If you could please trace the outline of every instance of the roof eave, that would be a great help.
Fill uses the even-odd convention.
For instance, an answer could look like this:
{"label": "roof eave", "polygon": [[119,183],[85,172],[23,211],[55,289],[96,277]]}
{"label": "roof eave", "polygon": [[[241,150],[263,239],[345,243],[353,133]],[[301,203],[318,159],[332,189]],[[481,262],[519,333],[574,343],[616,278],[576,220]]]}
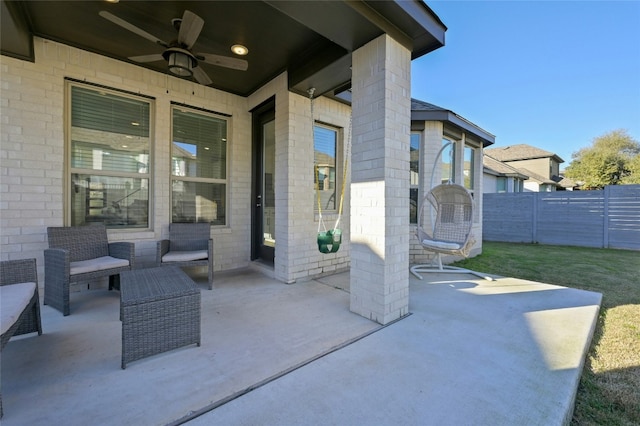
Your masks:
{"label": "roof eave", "polygon": [[411,119],[417,121],[440,121],[450,123],[458,127],[462,130],[470,133],[476,136],[482,140],[483,147],[486,147],[495,143],[495,136],[453,112],[448,110],[435,110],[431,111],[419,110],[414,110],[411,114]]}

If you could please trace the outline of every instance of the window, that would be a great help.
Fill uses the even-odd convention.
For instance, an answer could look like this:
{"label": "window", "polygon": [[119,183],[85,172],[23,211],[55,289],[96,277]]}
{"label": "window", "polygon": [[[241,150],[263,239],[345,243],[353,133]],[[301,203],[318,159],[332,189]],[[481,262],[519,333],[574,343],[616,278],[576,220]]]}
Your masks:
{"label": "window", "polygon": [[68,134],[68,151],[70,180],[70,225],[76,226],[100,222],[111,228],[149,228],[149,222],[150,118],[151,100],[107,89],[68,82],[68,93],[70,116]]}
{"label": "window", "polygon": [[171,192],[172,222],[179,223],[208,222],[214,225],[226,225],[227,155],[227,120],[212,113],[174,105],[172,109],[172,131],[173,139],[171,149]]}
{"label": "window", "polygon": [[417,219],[419,203],[419,179],[420,153],[420,133],[411,133],[410,140],[410,223],[414,224],[417,223]]}
{"label": "window", "polygon": [[441,174],[441,183],[451,182],[455,182],[455,142],[447,139],[443,139],[442,142],[443,147],[448,144],[443,150],[441,154],[441,161],[442,165]]}
{"label": "window", "polygon": [[336,156],[337,150],[338,130],[319,125],[314,125],[314,184],[316,209],[319,200],[322,210],[336,210]]}
{"label": "window", "polygon": [[496,186],[496,191],[499,193],[503,193],[507,192],[507,177],[497,177]]}
{"label": "window", "polygon": [[464,187],[473,192],[475,184],[475,148],[468,146],[464,146],[464,162],[463,169]]}

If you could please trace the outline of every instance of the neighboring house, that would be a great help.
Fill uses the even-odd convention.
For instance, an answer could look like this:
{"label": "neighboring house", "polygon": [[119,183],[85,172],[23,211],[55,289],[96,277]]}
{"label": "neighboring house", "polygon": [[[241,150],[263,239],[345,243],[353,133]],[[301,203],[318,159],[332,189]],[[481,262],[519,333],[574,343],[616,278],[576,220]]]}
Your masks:
{"label": "neighboring house", "polygon": [[486,153],[493,158],[503,162],[523,172],[524,174],[529,176],[529,180],[525,182],[524,187],[526,191],[541,192],[555,191],[558,187],[557,182],[560,181],[560,164],[565,161],[555,154],[526,144],[520,144],[503,147],[499,147],[488,149]]}
{"label": "neighboring house", "polygon": [[424,194],[437,184],[449,181],[465,186],[473,195],[475,202],[475,211],[473,232],[476,236],[476,242],[471,251],[472,255],[480,254],[482,245],[482,213],[483,173],[482,160],[484,147],[495,143],[495,136],[452,111],[420,100],[412,99],[411,108],[411,215],[410,220],[411,224],[411,263],[424,263],[428,255],[414,236],[418,212]]}
{"label": "neighboring house", "polygon": [[[411,61],[443,46],[446,27],[424,2],[414,1],[197,2],[157,1],[114,2],[2,1],[1,74],[1,236],[1,259],[37,258],[40,280],[44,284],[43,252],[47,247],[47,227],[105,221],[111,241],[133,241],[136,248],[136,265],[152,266],[156,241],[167,236],[169,222],[208,221],[215,244],[214,265],[216,271],[268,265],[265,271],[286,284],[350,267],[351,311],[384,324],[408,314],[410,243],[409,211],[411,142],[416,136],[421,140],[419,192],[426,190],[432,159],[446,137],[456,142],[454,179],[461,182],[469,175],[476,199],[481,199],[481,147],[493,140],[451,112],[434,111],[443,117],[429,119],[430,111],[413,111],[411,99]],[[336,158],[321,158],[322,192],[335,191],[333,198],[340,198],[344,163],[348,168],[342,226],[345,241],[337,254],[321,254],[316,243],[318,216],[314,187],[314,154],[318,150]],[[180,16],[186,7],[204,20],[201,32],[192,16]],[[319,148],[313,135],[322,128],[326,145]],[[330,223],[337,218],[336,208],[322,213]],[[172,47],[177,34],[183,45],[177,49]],[[310,89],[314,90],[312,123]],[[182,25],[186,34],[177,33],[174,27]],[[348,90],[353,100],[344,100]]]}
{"label": "neighboring house", "polygon": [[485,152],[483,158],[483,193],[500,193],[523,192],[525,181],[530,177],[521,171],[511,166],[492,157]]}
{"label": "neighboring house", "polygon": [[529,178],[524,184],[524,190],[527,192],[549,192],[559,190],[558,185],[556,181],[548,178],[528,169],[524,168],[520,168],[521,171],[529,176]]}
{"label": "neighboring house", "polygon": [[565,190],[567,191],[580,190],[580,184],[565,176],[565,170],[561,170],[560,172],[559,181],[557,182],[558,186],[558,190]]}

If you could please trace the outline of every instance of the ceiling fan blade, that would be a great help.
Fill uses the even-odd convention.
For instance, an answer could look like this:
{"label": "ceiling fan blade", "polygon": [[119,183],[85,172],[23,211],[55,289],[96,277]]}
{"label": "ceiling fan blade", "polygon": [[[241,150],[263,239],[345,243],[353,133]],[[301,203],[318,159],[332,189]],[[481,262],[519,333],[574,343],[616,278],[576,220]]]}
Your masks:
{"label": "ceiling fan blade", "polygon": [[185,9],[180,26],[178,37],[178,42],[184,45],[189,49],[190,49],[197,39],[204,25],[204,20],[194,13]]}
{"label": "ceiling fan blade", "polygon": [[224,56],[212,54],[199,54],[195,55],[204,62],[208,64],[229,68],[239,70],[246,71],[248,67],[248,63],[246,60]]}
{"label": "ceiling fan blade", "polygon": [[198,67],[196,67],[192,69],[193,73],[193,76],[196,80],[199,83],[203,85],[208,85],[212,84],[212,81],[206,73],[202,68],[197,66]]}
{"label": "ceiling fan blade", "polygon": [[168,44],[149,33],[120,18],[106,11],[100,11],[99,15],[108,20],[138,35],[162,46],[168,47]]}
{"label": "ceiling fan blade", "polygon": [[129,59],[133,61],[142,63],[160,61],[165,61],[164,57],[160,54],[152,54],[148,55],[145,55],[129,57]]}

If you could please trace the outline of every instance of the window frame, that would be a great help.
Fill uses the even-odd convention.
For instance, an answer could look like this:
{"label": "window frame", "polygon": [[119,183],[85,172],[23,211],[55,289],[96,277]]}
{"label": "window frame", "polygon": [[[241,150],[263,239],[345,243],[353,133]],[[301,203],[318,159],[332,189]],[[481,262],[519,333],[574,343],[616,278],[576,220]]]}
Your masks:
{"label": "window frame", "polygon": [[440,160],[440,183],[448,183],[446,182],[456,183],[456,171],[457,163],[456,158],[458,149],[457,146],[459,142],[451,137],[443,134],[440,150],[446,143],[450,143],[450,146],[447,148],[452,150],[451,154],[449,154],[450,160],[449,171],[449,175],[445,178],[444,170],[445,162],[445,155],[447,150],[442,150]]}
{"label": "window frame", "polygon": [[[70,226],[75,226],[73,221],[74,207],[73,195],[79,188],[71,189],[74,182],[74,177],[79,175],[102,176],[106,178],[127,179],[140,179],[141,183],[146,180],[147,196],[146,202],[147,214],[145,226],[133,226],[127,223],[119,226],[110,224],[106,221],[102,221],[108,229],[115,229],[119,231],[138,231],[151,229],[153,214],[153,195],[154,146],[153,146],[155,122],[155,98],[153,97],[92,83],[65,78],[65,95],[64,108],[65,112],[64,139],[64,176],[63,180],[64,188],[63,193],[64,197],[63,210],[64,223]],[[148,104],[148,118],[147,153],[137,155],[146,155],[147,159],[146,173],[139,172],[108,170],[73,166],[74,162],[73,150],[74,146],[72,125],[73,127],[73,88],[79,88],[107,94]],[[90,216],[85,210],[85,217]],[[88,185],[85,190],[91,191]]]}
{"label": "window frame", "polygon": [[316,148],[315,129],[318,127],[335,132],[335,161],[334,208],[328,208],[322,205],[322,212],[338,213],[340,198],[342,194],[342,190],[344,167],[344,129],[338,126],[315,120],[313,127],[313,151],[314,155],[313,162],[313,179],[314,213],[319,214],[318,206],[317,189],[318,188],[316,162],[315,156]]}
{"label": "window frame", "polygon": [[497,176],[496,179],[496,193],[504,193],[508,192],[508,177],[504,176]]}
{"label": "window frame", "polygon": [[[472,145],[465,143],[463,150],[463,161],[462,170],[463,186],[472,194],[474,194],[476,189],[476,170],[477,166],[476,161],[476,152],[478,148]],[[471,155],[469,169],[467,169],[467,155],[470,151]],[[467,181],[469,183],[467,186]]]}
{"label": "window frame", "polygon": [[[409,223],[412,225],[416,225],[418,221],[419,210],[421,201],[420,180],[420,172],[422,164],[422,158],[421,158],[423,142],[423,133],[418,131],[412,131],[410,135],[410,171],[409,194],[410,207],[409,218]],[[411,155],[412,150],[414,147],[414,137],[417,137],[417,167],[415,179],[415,184],[413,181],[414,176],[411,164],[412,160]],[[412,194],[415,193],[415,218],[411,208],[411,204],[414,200]]]}
{"label": "window frame", "polygon": [[[192,223],[190,222],[174,222],[174,208],[173,204],[174,198],[174,181],[187,182],[197,184],[203,184],[224,185],[224,200],[225,208],[224,223],[209,222],[212,227],[223,228],[228,228],[230,225],[230,195],[229,191],[230,181],[230,147],[231,141],[229,135],[229,130],[232,125],[230,115],[217,112],[175,102],[171,102],[170,109],[169,174],[169,223]],[[174,110],[179,110],[183,112],[187,112],[191,114],[202,115],[221,120],[226,123],[225,150],[225,178],[209,178],[193,176],[179,176],[174,174],[174,158],[173,154],[174,138]],[[194,220],[198,222],[197,215]]]}

